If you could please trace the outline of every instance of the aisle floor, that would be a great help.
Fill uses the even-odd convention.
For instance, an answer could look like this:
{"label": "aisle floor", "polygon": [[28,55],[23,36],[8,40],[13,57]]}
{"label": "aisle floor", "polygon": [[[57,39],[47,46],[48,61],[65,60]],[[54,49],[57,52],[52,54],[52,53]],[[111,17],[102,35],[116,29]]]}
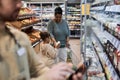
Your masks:
{"label": "aisle floor", "polygon": [[82,57],[80,53],[80,39],[70,39],[70,45],[73,52],[76,56],[78,61],[82,61]]}

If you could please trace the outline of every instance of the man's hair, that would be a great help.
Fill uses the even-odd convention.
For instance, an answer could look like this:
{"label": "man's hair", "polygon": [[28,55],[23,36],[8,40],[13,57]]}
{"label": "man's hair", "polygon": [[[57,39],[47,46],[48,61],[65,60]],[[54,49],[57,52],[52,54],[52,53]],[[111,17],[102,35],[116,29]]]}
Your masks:
{"label": "man's hair", "polygon": [[50,35],[48,32],[40,32],[40,36],[43,41],[47,38],[51,36]]}
{"label": "man's hair", "polygon": [[62,16],[62,12],[63,12],[61,7],[56,7],[55,10],[55,16],[57,14],[61,14]]}

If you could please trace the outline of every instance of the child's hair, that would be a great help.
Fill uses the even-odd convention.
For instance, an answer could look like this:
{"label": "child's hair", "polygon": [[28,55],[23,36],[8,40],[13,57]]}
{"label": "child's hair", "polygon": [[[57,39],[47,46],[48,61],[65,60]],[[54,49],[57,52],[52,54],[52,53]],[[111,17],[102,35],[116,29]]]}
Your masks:
{"label": "child's hair", "polygon": [[43,41],[47,38],[51,36],[50,35],[48,32],[40,32],[40,36]]}

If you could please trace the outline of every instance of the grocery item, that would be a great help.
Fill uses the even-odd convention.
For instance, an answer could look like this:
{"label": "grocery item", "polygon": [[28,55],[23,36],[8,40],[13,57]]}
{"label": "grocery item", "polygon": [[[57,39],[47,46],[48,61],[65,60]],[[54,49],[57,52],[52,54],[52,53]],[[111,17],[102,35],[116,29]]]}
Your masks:
{"label": "grocery item", "polygon": [[35,12],[32,10],[28,8],[21,8],[20,13],[19,11],[19,16],[24,15],[34,14]]}

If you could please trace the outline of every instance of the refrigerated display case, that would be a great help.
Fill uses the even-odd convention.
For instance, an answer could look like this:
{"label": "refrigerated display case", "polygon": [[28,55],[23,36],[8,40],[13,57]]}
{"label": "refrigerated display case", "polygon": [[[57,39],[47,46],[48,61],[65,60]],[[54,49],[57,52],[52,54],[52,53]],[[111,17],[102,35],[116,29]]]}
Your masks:
{"label": "refrigerated display case", "polygon": [[[102,1],[93,2],[95,3],[91,4],[91,8],[90,12],[91,12],[89,16],[88,20],[82,22],[85,23],[86,29],[87,29],[85,33],[87,33],[86,35],[90,37],[90,39],[87,39],[86,37],[86,45],[82,48],[86,49],[84,50],[88,49],[87,44],[88,41],[91,40],[93,47],[97,56],[102,67],[105,78],[105,80],[120,80],[120,68],[119,70],[120,57],[119,53],[120,53],[120,37],[119,33],[120,29],[119,30],[120,18],[120,5],[116,4],[114,4],[114,1],[110,0],[100,0]],[[86,54],[84,53],[86,59],[87,54],[87,51],[86,50]],[[99,79],[94,79],[97,80]]]}

